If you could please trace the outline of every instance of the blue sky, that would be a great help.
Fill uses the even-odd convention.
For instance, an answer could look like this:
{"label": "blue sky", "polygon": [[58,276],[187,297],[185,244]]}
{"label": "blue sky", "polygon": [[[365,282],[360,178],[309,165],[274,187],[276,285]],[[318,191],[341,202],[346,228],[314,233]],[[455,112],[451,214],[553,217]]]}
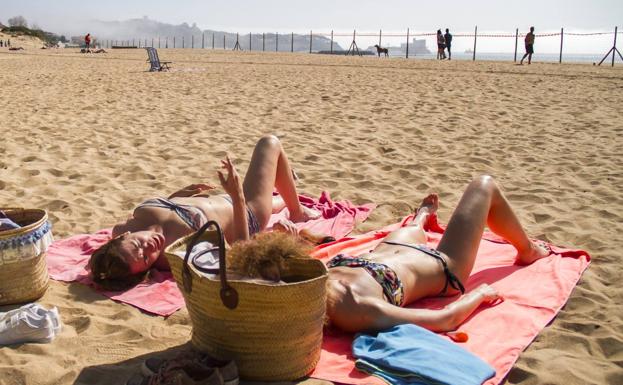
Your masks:
{"label": "blue sky", "polygon": [[[109,0],[104,2],[68,0],[3,0],[0,9],[0,22],[6,23],[9,17],[20,15],[44,29],[63,34],[77,34],[88,28],[88,20],[122,20],[147,16],[151,19],[174,24],[187,23],[196,23],[199,28],[245,33],[267,31],[292,32],[305,32],[312,30],[321,32],[340,31],[403,31],[409,28],[413,31],[429,31],[447,27],[456,32],[470,32],[477,24],[480,31],[511,32],[517,27],[522,31],[533,25],[540,31],[555,31],[564,26],[567,31],[611,30],[616,23],[623,24],[623,0],[598,0],[590,1],[568,0],[524,0],[506,1],[480,0],[464,1],[452,0],[430,1],[388,0],[384,2],[367,0],[320,0],[303,2],[299,1],[269,0],[258,1],[240,0],[236,1],[188,0],[167,1],[151,0]],[[596,44],[600,50],[603,43],[597,39],[588,44],[586,38],[577,38],[574,43],[580,51],[586,51]],[[508,42],[482,41],[493,49]],[[540,42],[555,51],[555,39]]]}

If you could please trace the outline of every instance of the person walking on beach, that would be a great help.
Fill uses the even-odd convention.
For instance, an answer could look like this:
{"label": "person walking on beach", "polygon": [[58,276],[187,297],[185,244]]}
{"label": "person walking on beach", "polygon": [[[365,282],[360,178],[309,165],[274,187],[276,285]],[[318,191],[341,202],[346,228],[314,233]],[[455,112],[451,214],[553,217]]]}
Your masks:
{"label": "person walking on beach", "polygon": [[528,57],[528,64],[531,64],[531,59],[533,52],[534,54],[534,49],[533,49],[535,38],[534,31],[534,27],[530,27],[530,32],[526,34],[525,39],[525,50],[526,52],[520,62],[521,65],[526,57]]}
{"label": "person walking on beach", "polygon": [[437,58],[438,60],[442,60],[446,58],[445,53],[445,40],[441,30],[437,30],[437,46],[438,44]]}
{"label": "person walking on beach", "polygon": [[84,39],[85,43],[86,52],[90,52],[90,46],[91,40],[90,33],[87,33],[87,34]]}
{"label": "person walking on beach", "polygon": [[451,60],[451,51],[452,33],[451,35],[448,28],[446,28],[444,36],[443,36],[445,41],[445,45],[448,52],[448,60]]}

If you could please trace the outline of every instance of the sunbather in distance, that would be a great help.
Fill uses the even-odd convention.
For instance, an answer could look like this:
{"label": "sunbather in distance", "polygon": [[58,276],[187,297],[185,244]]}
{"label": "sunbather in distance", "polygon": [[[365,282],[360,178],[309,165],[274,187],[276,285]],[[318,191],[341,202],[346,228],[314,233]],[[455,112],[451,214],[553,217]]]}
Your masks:
{"label": "sunbather in distance", "polygon": [[[204,193],[214,188],[207,184],[194,184],[172,194],[167,198],[150,199],[138,205],[129,219],[114,226],[112,232],[113,239],[93,253],[89,262],[94,282],[108,290],[122,290],[143,281],[149,268],[168,269],[168,264],[164,255],[164,249],[176,240],[197,230],[210,219],[219,223],[229,243],[247,239],[254,234],[265,229],[272,213],[288,207],[292,222],[302,222],[319,217],[319,213],[300,204],[291,167],[279,139],[273,136],[265,136],[260,139],[255,147],[244,182],[240,182],[237,172],[229,157],[221,161],[224,172],[218,171],[220,183],[227,194],[210,196]],[[275,187],[280,194],[277,198],[272,197]]]}

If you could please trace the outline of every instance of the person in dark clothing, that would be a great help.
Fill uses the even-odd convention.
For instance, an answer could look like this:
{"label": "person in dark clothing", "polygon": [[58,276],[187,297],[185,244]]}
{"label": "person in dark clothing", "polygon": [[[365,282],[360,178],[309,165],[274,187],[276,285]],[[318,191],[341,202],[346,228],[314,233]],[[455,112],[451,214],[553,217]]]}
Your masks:
{"label": "person in dark clothing", "polygon": [[534,52],[534,42],[535,40],[534,27],[530,27],[530,32],[526,34],[525,39],[525,48],[526,52],[520,62],[520,64],[523,64],[523,60],[527,57],[528,57],[528,64],[531,64],[531,59],[532,55]]}
{"label": "person in dark clothing", "polygon": [[448,60],[451,60],[451,45],[453,36],[450,33],[448,28],[446,28],[444,36],[445,41],[445,45],[448,52]]}

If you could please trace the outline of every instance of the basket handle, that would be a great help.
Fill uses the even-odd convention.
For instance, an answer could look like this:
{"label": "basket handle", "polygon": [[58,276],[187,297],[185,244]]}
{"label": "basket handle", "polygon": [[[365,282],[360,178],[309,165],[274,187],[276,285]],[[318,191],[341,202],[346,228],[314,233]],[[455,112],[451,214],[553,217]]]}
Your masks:
{"label": "basket handle", "polygon": [[[210,220],[199,229],[192,238],[187,247],[186,253],[184,258],[184,262],[182,274],[184,288],[188,293],[192,293],[192,276],[190,271],[189,262],[190,255],[193,248],[199,241],[201,235],[212,226],[216,228],[219,238],[219,271],[221,287],[220,295],[223,305],[230,309],[235,309],[238,304],[238,294],[236,290],[228,284],[226,273],[226,256],[224,236],[221,228],[216,221]],[[195,264],[193,258],[190,262],[201,271],[204,270],[213,273],[212,269],[202,269]]]}

